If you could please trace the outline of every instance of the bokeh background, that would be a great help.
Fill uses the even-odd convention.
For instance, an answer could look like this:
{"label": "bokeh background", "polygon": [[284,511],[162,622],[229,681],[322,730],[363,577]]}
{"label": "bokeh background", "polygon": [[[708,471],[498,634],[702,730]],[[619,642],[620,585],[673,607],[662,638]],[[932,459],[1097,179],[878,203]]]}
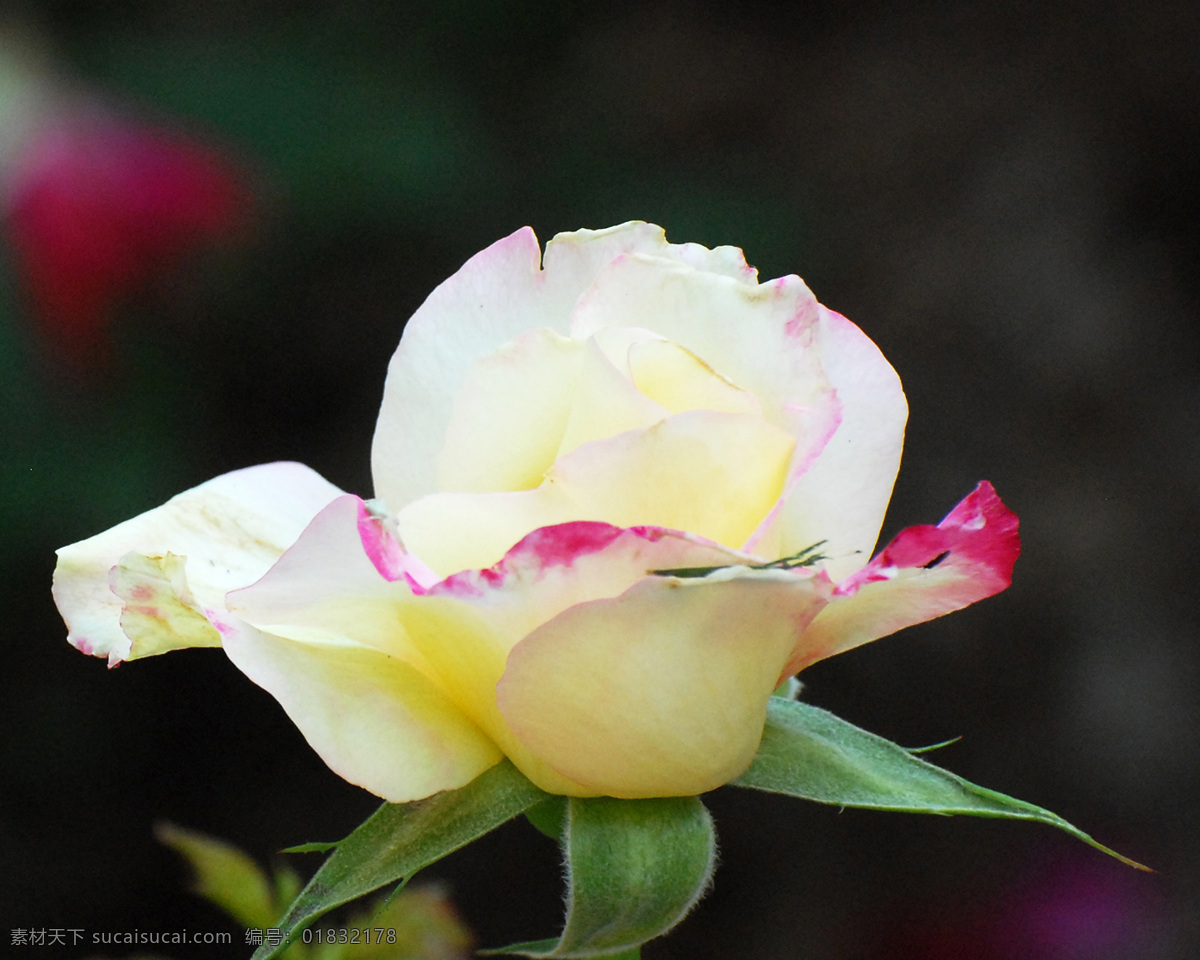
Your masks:
{"label": "bokeh background", "polygon": [[[766,278],[794,271],[875,339],[903,377],[911,407],[906,455],[883,535],[938,518],[985,477],[1021,517],[1024,549],[1011,590],[974,608],[817,665],[804,675],[808,700],[913,747],[962,735],[937,761],[978,782],[1047,806],[1160,872],[1142,876],[1045,827],[838,810],[726,788],[710,797],[724,850],[713,893],[670,938],[646,947],[646,958],[989,958],[1162,960],[1200,956],[1197,574],[1200,536],[1200,71],[1200,16],[1188,2],[798,2],[786,7],[694,1],[598,4],[471,0],[426,3],[62,2],[8,4],[0,30],[0,184],[4,192],[0,309],[0,550],[4,659],[0,730],[0,908],[6,928],[235,929],[186,889],[183,868],[151,835],[162,819],[231,839],[264,859],[288,844],[344,836],[377,802],[324,769],[273,701],[210,649],[106,668],[68,647],[48,591],[55,547],[93,534],[220,472],[274,459],[301,459],[347,490],[370,494],[368,451],[387,360],[411,311],[470,254],[527,222],[541,235],[638,218],[662,223],[673,240],[739,244]],[[522,821],[435,867],[485,946],[554,933],[561,912],[555,849]],[[176,957],[243,956],[237,931],[234,949],[186,947]],[[14,953],[84,957],[84,948],[14,947]]]}

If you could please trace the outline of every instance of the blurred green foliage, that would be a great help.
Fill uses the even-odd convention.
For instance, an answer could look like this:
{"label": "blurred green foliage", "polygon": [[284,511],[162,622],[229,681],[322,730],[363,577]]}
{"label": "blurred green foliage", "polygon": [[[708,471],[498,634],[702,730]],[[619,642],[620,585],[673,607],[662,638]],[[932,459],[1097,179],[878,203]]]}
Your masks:
{"label": "blurred green foliage", "polygon": [[[289,960],[466,960],[473,938],[458,918],[444,893],[436,887],[420,886],[395,890],[390,896],[379,897],[339,921],[311,929],[281,955]],[[187,860],[193,872],[192,891],[213,903],[247,930],[262,936],[274,927],[299,892],[303,882],[289,865],[277,865],[271,875],[240,849],[228,842],[163,822],[155,829],[159,840]]]}

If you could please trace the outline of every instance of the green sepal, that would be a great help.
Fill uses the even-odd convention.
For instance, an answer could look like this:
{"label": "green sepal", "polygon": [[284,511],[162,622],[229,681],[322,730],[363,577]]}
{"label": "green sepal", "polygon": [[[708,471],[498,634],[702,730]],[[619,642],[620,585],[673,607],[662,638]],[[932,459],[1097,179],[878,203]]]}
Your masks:
{"label": "green sepal", "polygon": [[551,839],[561,843],[566,824],[568,800],[565,796],[552,796],[527,810],[524,815],[536,829]]}
{"label": "green sepal", "polygon": [[1105,847],[1067,821],[1045,809],[974,784],[924,760],[899,745],[856,727],[824,710],[802,702],[771,697],[763,739],[750,768],[732,785],[785,794],[837,806],[944,815],[965,815],[1034,821],[1058,828],[1122,862],[1142,870],[1150,869]]}
{"label": "green sepal", "polygon": [[344,841],[340,840],[339,841],[323,842],[310,842],[284,848],[278,852],[288,854],[321,853],[334,849]]}
{"label": "green sepal", "polygon": [[254,954],[252,960],[267,960],[283,952],[294,937],[324,913],[387,884],[406,881],[422,869],[499,826],[548,797],[506,761],[502,761],[460,789],[438,793],[426,799],[405,804],[384,804],[336,848],[276,925],[284,935],[280,944],[263,944]]}
{"label": "green sepal", "polygon": [[481,952],[485,954],[518,954],[535,958],[571,958],[604,957],[632,960],[640,956],[640,944],[666,933],[681,920],[706,891],[715,863],[715,834],[709,813],[697,797],[627,800],[600,797],[569,799],[563,842],[567,879],[567,916],[562,935],[557,939],[526,942]]}

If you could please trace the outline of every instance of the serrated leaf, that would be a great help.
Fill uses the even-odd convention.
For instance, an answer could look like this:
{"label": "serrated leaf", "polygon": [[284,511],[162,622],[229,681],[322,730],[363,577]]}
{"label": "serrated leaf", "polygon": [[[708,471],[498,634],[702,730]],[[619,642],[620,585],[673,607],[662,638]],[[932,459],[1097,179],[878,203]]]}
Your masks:
{"label": "serrated leaf", "polygon": [[715,835],[710,814],[697,797],[627,800],[600,798],[570,798],[563,845],[568,875],[567,916],[562,935],[558,939],[524,942],[481,954],[519,954],[533,958],[639,957],[641,944],[667,932],[681,920],[705,892],[715,863]]}
{"label": "serrated leaf", "polygon": [[337,847],[276,925],[284,935],[281,944],[264,944],[253,954],[253,960],[267,960],[283,952],[291,939],[325,912],[385,885],[412,878],[415,873],[546,799],[548,795],[532,784],[507,760],[486,771],[465,787],[406,804],[385,804]]}
{"label": "serrated leaf", "polygon": [[805,703],[771,697],[762,743],[749,769],[732,784],[840,806],[943,815],[965,815],[1034,821],[1058,828],[1130,866],[1143,870],[1150,869],[1105,847],[1062,818],[1046,809],[976,785],[924,760],[899,745],[857,727],[824,710]]}

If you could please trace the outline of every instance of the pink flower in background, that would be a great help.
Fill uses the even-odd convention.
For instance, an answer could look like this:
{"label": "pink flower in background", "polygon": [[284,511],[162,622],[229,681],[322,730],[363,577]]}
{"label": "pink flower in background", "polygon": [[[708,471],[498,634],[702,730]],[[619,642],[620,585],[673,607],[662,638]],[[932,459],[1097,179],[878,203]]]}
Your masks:
{"label": "pink flower in background", "polygon": [[225,238],[243,222],[251,199],[228,158],[201,142],[164,129],[140,125],[112,114],[92,109],[40,115],[9,162],[5,185],[7,230],[29,307],[45,341],[56,356],[79,373],[103,364],[109,353],[106,328],[121,300],[142,290],[152,279],[177,266],[186,254]]}
{"label": "pink flower in background", "polygon": [[1056,853],[1026,872],[1032,879],[1018,887],[990,891],[957,907],[941,901],[934,912],[905,912],[906,922],[882,932],[879,941],[867,955],[893,960],[1133,960],[1150,960],[1175,956],[1177,931],[1166,913],[1161,889],[1148,889],[1129,873],[1113,871],[1070,853]]}

